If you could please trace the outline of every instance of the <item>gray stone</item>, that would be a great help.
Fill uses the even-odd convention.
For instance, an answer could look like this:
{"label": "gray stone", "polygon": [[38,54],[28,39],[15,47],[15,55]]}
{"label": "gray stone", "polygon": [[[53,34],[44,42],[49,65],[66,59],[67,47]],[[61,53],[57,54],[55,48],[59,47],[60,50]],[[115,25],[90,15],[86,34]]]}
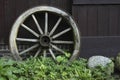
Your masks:
{"label": "gray stone", "polygon": [[102,67],[108,66],[106,65],[112,62],[112,60],[106,57],[102,56],[93,56],[89,58],[88,63],[88,67],[91,68],[95,68],[97,66],[104,66]]}

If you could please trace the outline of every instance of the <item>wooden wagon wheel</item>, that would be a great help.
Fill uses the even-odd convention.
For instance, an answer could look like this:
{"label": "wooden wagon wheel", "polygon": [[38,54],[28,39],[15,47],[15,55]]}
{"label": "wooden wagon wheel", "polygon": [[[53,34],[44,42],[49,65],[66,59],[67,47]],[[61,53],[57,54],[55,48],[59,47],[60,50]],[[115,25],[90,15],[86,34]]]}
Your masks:
{"label": "wooden wagon wheel", "polygon": [[[80,38],[78,29],[75,22],[74,21],[71,17],[70,15],[69,15],[65,12],[59,9],[53,7],[47,6],[37,6],[39,7],[35,7],[24,12],[15,22],[11,30],[11,32],[9,40],[10,48],[11,52],[16,60],[20,60],[24,58],[25,57],[32,56],[36,57],[40,55],[47,56],[52,56],[53,59],[55,59],[57,55],[61,55],[67,52],[71,53],[70,60],[72,60],[76,58],[79,53],[80,43]],[[19,48],[20,45],[24,45],[24,44],[28,44],[30,45],[26,47],[28,48],[23,49]]]}

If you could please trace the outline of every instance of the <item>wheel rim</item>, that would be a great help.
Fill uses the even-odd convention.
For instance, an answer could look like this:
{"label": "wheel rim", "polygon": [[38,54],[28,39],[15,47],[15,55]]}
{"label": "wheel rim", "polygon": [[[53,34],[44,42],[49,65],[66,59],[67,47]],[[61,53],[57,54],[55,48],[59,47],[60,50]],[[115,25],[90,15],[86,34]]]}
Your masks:
{"label": "wheel rim", "polygon": [[[66,52],[65,51],[72,53],[71,54],[70,60],[74,60],[77,56],[79,54],[80,44],[80,39],[79,32],[75,23],[73,19],[68,14],[61,10],[53,7],[47,6],[40,6],[28,10],[21,15],[15,22],[12,28],[9,41],[10,45],[10,48],[13,55],[16,60],[20,60],[23,59],[23,55],[28,55],[36,57],[40,55],[46,56],[45,57],[49,55],[52,56],[53,59],[57,59],[56,58],[58,52],[61,56],[62,55]],[[33,45],[26,48],[26,49],[21,51],[18,45],[24,44],[27,43]],[[50,27],[50,23],[53,23],[52,27]],[[52,19],[55,19],[56,17],[56,21],[52,21]],[[24,36],[22,33],[22,37],[21,32],[26,34]],[[69,48],[67,51],[65,47],[67,47]],[[31,28],[36,28],[36,30]],[[34,52],[36,53],[32,54],[30,54]],[[31,25],[32,24],[32,27],[30,27]],[[34,23],[35,26],[33,26]],[[29,32],[29,34],[26,33]],[[29,35],[30,35],[30,37],[28,37]],[[33,37],[31,37],[31,36],[35,36]],[[41,21],[41,25],[40,23]]]}

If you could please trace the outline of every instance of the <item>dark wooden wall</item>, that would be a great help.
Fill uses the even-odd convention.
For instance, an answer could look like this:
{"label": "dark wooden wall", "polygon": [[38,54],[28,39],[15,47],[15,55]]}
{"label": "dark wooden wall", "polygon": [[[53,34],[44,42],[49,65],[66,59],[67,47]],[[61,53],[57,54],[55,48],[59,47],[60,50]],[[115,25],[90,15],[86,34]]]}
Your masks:
{"label": "dark wooden wall", "polygon": [[74,0],[73,3],[72,9],[72,13],[80,28],[81,34],[84,36],[120,36],[120,7],[119,3],[120,5],[120,0]]}
{"label": "dark wooden wall", "polygon": [[47,5],[56,7],[61,9],[67,12],[71,13],[72,6],[70,5],[72,4],[71,0],[0,0],[0,40],[4,39],[5,42],[8,42],[9,34],[12,26],[14,22],[20,14],[27,10],[28,9],[36,6]]}
{"label": "dark wooden wall", "polygon": [[43,5],[47,5],[57,7],[71,14],[75,19],[78,25],[79,29],[81,32],[82,36],[120,36],[120,4],[120,0],[11,0],[0,0],[0,40],[3,39],[8,40],[9,35],[12,25],[18,16],[26,10],[32,7]]}
{"label": "dark wooden wall", "polygon": [[[88,57],[97,54],[108,56],[115,56],[119,51],[120,53],[120,37],[117,36],[120,36],[120,0],[0,0],[0,43],[2,39],[6,42],[8,42],[9,35],[12,25],[19,15],[28,9],[36,6],[45,5],[53,6],[61,9],[71,14],[74,18],[78,25],[78,27],[81,33],[81,35],[83,38],[81,40],[81,56]],[[1,51],[1,47],[0,49]],[[8,45],[7,46],[8,48]]]}
{"label": "dark wooden wall", "polygon": [[81,51],[80,56],[83,57],[89,57],[95,55],[102,55],[112,57],[117,55],[120,51],[120,18],[120,0],[73,0],[72,9],[72,14],[77,22],[78,23],[79,29],[81,32],[82,37],[81,42]]}

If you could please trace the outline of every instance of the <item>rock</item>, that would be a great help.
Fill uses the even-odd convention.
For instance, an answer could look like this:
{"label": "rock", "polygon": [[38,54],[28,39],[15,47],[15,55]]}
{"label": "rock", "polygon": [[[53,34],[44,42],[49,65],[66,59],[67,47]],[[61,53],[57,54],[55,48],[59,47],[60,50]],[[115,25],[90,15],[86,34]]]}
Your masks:
{"label": "rock", "polygon": [[89,58],[88,61],[88,66],[89,68],[93,68],[99,66],[104,66],[104,68],[107,64],[112,62],[112,60],[106,57],[102,56],[93,56]]}
{"label": "rock", "polygon": [[110,75],[112,75],[110,74],[114,72],[114,65],[113,61],[109,58],[102,56],[93,56],[89,58],[88,61],[88,68],[93,69],[98,68],[96,67],[101,66],[105,68],[104,71],[105,69],[104,73],[105,72]]}

